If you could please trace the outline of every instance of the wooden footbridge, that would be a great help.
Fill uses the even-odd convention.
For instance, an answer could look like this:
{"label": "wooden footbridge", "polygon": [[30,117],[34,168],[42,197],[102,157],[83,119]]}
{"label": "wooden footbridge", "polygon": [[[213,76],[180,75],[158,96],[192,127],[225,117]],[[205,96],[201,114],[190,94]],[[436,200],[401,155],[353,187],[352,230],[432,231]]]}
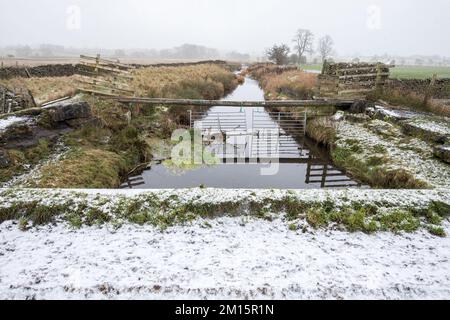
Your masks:
{"label": "wooden footbridge", "polygon": [[188,106],[200,106],[211,107],[215,106],[234,107],[311,107],[324,107],[328,106],[341,107],[349,107],[357,100],[351,99],[327,99],[305,100],[285,100],[263,101],[238,101],[216,100],[203,100],[181,99],[144,98],[134,97],[124,97],[110,96],[106,98],[115,100],[121,103],[128,104],[151,105]]}

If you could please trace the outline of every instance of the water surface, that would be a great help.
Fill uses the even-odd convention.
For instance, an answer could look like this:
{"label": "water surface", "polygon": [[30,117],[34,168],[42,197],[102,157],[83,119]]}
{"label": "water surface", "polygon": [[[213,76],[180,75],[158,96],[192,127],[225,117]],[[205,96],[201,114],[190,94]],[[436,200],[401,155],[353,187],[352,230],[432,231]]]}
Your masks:
{"label": "water surface", "polygon": [[[219,163],[212,165],[191,166],[187,169],[180,169],[162,162],[153,164],[149,169],[136,176],[131,177],[121,187],[126,188],[151,189],[162,188],[187,188],[198,187],[229,188],[276,188],[303,189],[349,187],[358,187],[359,183],[351,179],[333,165],[326,150],[317,146],[303,135],[304,123],[299,112],[300,120],[292,119],[286,115],[269,112],[263,108],[214,107],[205,112],[193,112],[191,126],[202,132],[205,151],[217,158]],[[241,101],[250,100],[257,101],[264,100],[264,94],[256,81],[248,79],[224,100]]]}

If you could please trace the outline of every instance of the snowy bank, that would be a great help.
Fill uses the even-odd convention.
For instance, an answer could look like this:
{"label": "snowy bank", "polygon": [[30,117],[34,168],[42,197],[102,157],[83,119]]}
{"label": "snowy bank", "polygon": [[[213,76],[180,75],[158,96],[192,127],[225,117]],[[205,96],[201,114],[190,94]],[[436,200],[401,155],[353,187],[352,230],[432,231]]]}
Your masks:
{"label": "snowy bank", "polygon": [[[202,219],[189,226],[175,226],[163,232],[153,227],[128,225],[116,230],[106,227],[84,227],[76,231],[65,225],[39,227],[22,233],[12,221],[0,224],[0,299],[7,299],[381,299],[448,299],[450,295],[450,238],[436,238],[423,231],[405,235],[382,233],[372,235],[325,230],[302,233],[287,230],[281,220],[269,221],[238,218],[221,218],[210,221],[207,227]],[[446,222],[445,229],[450,232],[450,226]]]}
{"label": "snowy bank", "polygon": [[11,116],[11,117],[0,119],[0,132],[4,131],[5,130],[12,125],[19,123],[24,123],[31,119],[28,117],[23,117]]}
{"label": "snowy bank", "polygon": [[73,227],[90,226],[108,223],[117,227],[130,223],[141,225],[149,224],[163,229],[176,225],[185,225],[199,218],[240,217],[244,216],[261,218],[266,220],[283,219],[290,229],[325,228],[329,227],[346,228],[351,231],[363,231],[369,233],[377,231],[411,232],[424,227],[435,235],[446,236],[441,224],[442,220],[450,214],[450,192],[446,189],[420,190],[362,190],[352,189],[330,190],[246,190],[202,189],[193,189],[161,190],[57,190],[29,189],[4,189],[0,194],[0,221],[20,220],[19,228],[26,230],[33,226],[57,222],[69,222]]}

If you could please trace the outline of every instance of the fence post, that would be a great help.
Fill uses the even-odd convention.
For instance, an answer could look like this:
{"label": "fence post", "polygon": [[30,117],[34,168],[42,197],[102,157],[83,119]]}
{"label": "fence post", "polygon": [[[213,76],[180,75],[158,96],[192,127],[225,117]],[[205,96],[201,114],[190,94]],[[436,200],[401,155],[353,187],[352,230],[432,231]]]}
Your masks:
{"label": "fence post", "polygon": [[381,74],[382,72],[381,63],[378,62],[376,68],[377,68],[377,72],[375,86],[377,90],[381,89],[381,81],[382,77]]}
{"label": "fence post", "polygon": [[336,94],[339,96],[340,79],[340,72],[338,64],[336,64],[336,74],[337,78],[336,83]]}
{"label": "fence post", "polygon": [[428,103],[431,96],[432,97],[434,94],[435,85],[437,78],[437,74],[433,74],[433,75],[430,81],[430,84],[426,91],[424,99],[424,103],[425,107]]}
{"label": "fence post", "polygon": [[96,59],[96,64],[95,71],[97,78],[99,74],[99,67],[98,69],[100,62],[100,54],[97,54]]}

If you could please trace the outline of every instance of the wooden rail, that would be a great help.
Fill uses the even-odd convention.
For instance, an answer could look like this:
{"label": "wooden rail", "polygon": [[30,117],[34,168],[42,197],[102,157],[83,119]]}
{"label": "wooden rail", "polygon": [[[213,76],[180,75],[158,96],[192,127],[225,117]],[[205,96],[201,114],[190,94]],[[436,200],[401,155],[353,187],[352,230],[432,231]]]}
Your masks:
{"label": "wooden rail", "polygon": [[389,65],[381,63],[329,63],[325,60],[324,64],[322,74],[318,76],[318,95],[323,97],[350,96],[355,97],[355,94],[360,96],[376,89],[381,89],[385,84],[390,74],[390,68],[396,67],[393,65]]}
{"label": "wooden rail", "polygon": [[233,101],[211,100],[172,99],[150,98],[120,97],[108,97],[108,99],[112,99],[122,103],[156,105],[167,105],[190,106],[206,106],[210,107],[217,106],[240,107],[313,107],[327,106],[346,107],[351,106],[356,100],[334,99],[306,100],[285,100],[263,101]]}

